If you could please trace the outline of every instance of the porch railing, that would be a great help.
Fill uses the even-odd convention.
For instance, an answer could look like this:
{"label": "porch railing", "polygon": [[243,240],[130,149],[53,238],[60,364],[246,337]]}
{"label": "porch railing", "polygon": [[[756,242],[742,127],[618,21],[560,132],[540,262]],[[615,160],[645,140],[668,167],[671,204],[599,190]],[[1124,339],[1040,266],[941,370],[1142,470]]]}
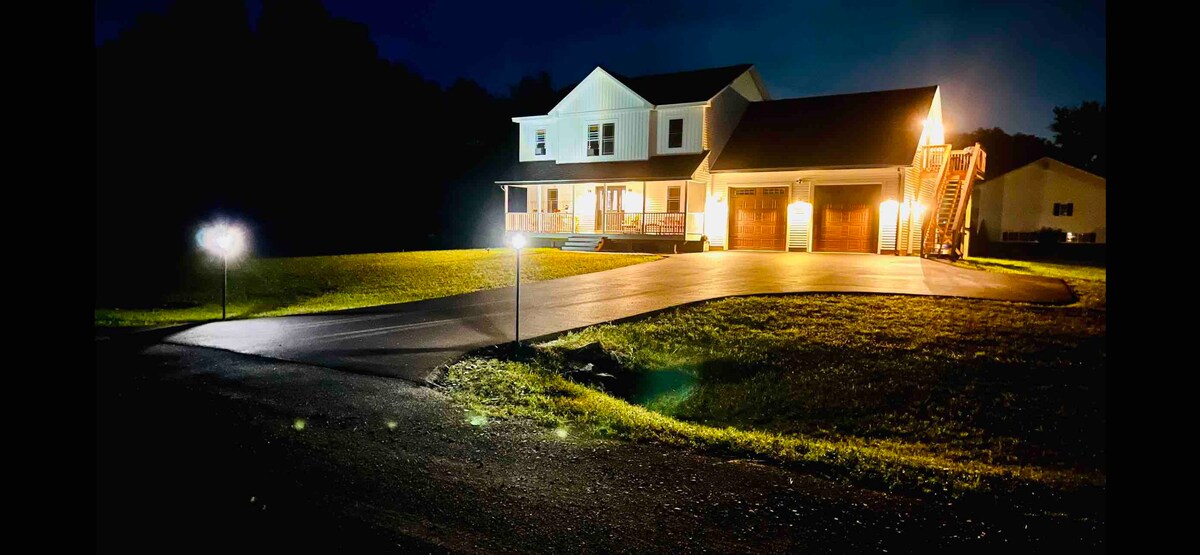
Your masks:
{"label": "porch railing", "polygon": [[567,213],[547,213],[527,212],[527,213],[506,213],[506,231],[554,233],[603,233],[629,235],[642,235],[665,236],[685,234],[687,213],[682,212],[609,212],[599,217],[601,225],[599,230],[589,224],[586,230],[578,221],[578,215]]}

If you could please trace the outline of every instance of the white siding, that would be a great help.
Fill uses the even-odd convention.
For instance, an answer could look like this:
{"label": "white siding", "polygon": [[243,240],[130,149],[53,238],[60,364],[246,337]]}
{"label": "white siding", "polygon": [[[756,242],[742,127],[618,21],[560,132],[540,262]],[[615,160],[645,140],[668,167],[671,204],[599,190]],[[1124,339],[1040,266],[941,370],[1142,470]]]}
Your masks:
{"label": "white siding", "polygon": [[[1003,203],[999,222],[984,222],[989,232],[999,223],[999,232],[1032,232],[1045,227],[1061,229],[1075,234],[1096,233],[1098,242],[1106,242],[1106,181],[1102,178],[1050,159],[1042,159],[987,182],[980,183],[982,187],[1000,188]],[[1072,216],[1053,216],[1053,203],[1073,203]]]}
{"label": "white siding", "polygon": [[[519,161],[523,162],[530,161],[545,161],[554,160],[555,143],[554,136],[554,118],[545,118],[544,120],[524,121],[519,122]],[[534,156],[535,140],[535,134],[538,129],[546,129],[546,155],[540,156]]]}
{"label": "white siding", "polygon": [[802,180],[798,183],[793,184],[788,209],[787,247],[789,250],[808,251],[811,225],[812,220],[811,187],[810,182]]}
{"label": "white siding", "polygon": [[550,115],[564,115],[576,113],[635,108],[650,108],[651,105],[601,69],[597,68],[575,87],[555,108],[550,111]]}
{"label": "white siding", "polygon": [[[649,118],[650,110],[623,111],[604,114],[576,114],[559,117],[555,125],[554,148],[555,159],[560,163],[579,163],[636,160],[646,160],[649,156]],[[587,126],[592,123],[615,123],[614,155],[606,156],[587,156]]]}
{"label": "white siding", "polygon": [[730,86],[745,98],[750,101],[762,101],[763,99],[757,86],[755,83],[750,71],[748,70],[736,79]]}
{"label": "white siding", "polygon": [[[692,107],[664,108],[656,110],[656,153],[661,154],[673,154],[696,153],[703,151],[704,106],[694,106]],[[673,119],[683,119],[683,141],[681,148],[669,148],[669,121]]]}
{"label": "white siding", "polygon": [[710,150],[710,158],[715,159],[720,153],[739,121],[749,103],[744,97],[732,88],[726,88],[711,101],[711,107],[706,110],[706,117],[703,144],[702,148]]}

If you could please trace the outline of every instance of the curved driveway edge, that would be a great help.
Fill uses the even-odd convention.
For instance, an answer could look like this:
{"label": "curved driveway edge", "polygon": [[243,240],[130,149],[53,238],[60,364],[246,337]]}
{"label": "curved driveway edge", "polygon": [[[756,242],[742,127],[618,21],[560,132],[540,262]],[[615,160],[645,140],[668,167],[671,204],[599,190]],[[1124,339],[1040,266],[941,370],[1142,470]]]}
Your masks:
{"label": "curved driveway edge", "polygon": [[[1037,303],[1070,303],[1075,297],[1061,279],[970,270],[915,257],[845,254],[717,252],[673,255],[663,260],[553,280],[522,284],[521,329],[523,338],[539,337],[716,298],[762,294],[829,292],[926,295]],[[330,313],[216,322],[197,326],[166,337],[167,342],[215,348],[421,382],[437,366],[474,349],[513,340],[514,293],[511,287],[443,298]]]}

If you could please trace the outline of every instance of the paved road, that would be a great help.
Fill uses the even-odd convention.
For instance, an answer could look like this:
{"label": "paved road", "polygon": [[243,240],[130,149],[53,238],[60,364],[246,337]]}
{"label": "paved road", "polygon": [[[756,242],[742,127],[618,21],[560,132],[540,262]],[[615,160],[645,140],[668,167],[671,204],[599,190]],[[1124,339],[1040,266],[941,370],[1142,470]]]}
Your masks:
{"label": "paved road", "polygon": [[[1062,280],[968,270],[914,257],[842,254],[721,252],[675,255],[664,260],[522,286],[522,338],[538,337],[681,305],[726,296],[804,292],[858,292],[953,296],[998,300],[1049,303],[1071,302],[1073,296]],[[351,371],[423,381],[436,366],[476,348],[512,340],[514,299],[512,287],[444,298],[326,314],[253,319],[203,324],[167,337],[167,342],[216,348]]]}
{"label": "paved road", "polygon": [[102,551],[196,553],[230,552],[469,553],[868,553],[1102,552],[1105,520],[1038,514],[1005,501],[999,506],[916,498],[828,480],[814,474],[650,443],[615,441],[573,433],[561,439],[551,429],[525,419],[497,419],[478,426],[438,391],[399,380],[363,375],[204,348],[159,344],[140,335],[97,342],[98,422],[98,542]]}

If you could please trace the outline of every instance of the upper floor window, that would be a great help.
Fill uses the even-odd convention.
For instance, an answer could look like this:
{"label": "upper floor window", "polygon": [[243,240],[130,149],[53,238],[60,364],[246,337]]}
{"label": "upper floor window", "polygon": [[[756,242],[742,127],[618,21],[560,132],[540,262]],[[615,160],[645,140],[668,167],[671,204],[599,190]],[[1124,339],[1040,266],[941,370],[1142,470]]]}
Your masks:
{"label": "upper floor window", "polygon": [[683,119],[671,119],[668,123],[668,148],[681,148],[683,140]]}
{"label": "upper floor window", "polygon": [[668,186],[667,193],[666,211],[676,213],[681,211],[681,186]]}
{"label": "upper floor window", "polygon": [[587,140],[587,156],[610,155],[614,154],[615,123],[604,123],[602,124],[589,124],[587,128],[588,133]]}
{"label": "upper floor window", "polygon": [[1053,203],[1053,216],[1073,216],[1073,203]]}
{"label": "upper floor window", "polygon": [[538,129],[535,133],[535,139],[534,154],[540,156],[546,154],[546,129]]}

